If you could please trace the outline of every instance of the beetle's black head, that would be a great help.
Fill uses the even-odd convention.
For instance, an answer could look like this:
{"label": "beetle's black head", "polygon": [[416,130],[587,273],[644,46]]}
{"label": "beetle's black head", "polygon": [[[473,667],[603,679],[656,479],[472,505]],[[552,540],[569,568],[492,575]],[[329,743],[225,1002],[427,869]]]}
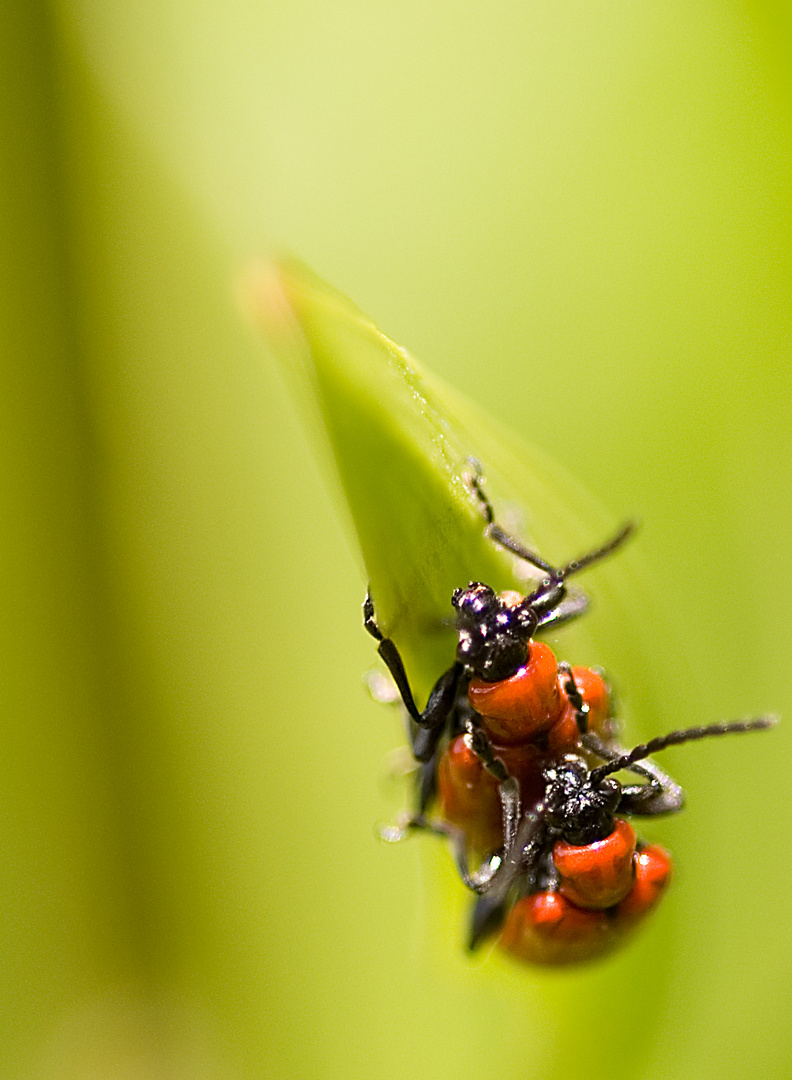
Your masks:
{"label": "beetle's black head", "polygon": [[589,769],[584,759],[567,754],[561,761],[545,770],[544,776],[547,785],[545,795],[545,822],[552,831],[569,843],[575,845],[586,845],[605,838],[610,835],[614,827],[614,816],[619,806],[622,792],[621,785],[612,777],[605,777],[596,784],[591,782]]}
{"label": "beetle's black head", "polygon": [[478,582],[471,582],[467,588],[456,590],[451,601],[456,611],[456,626],[458,634],[457,660],[485,681],[498,681],[509,677],[527,663],[529,642],[538,625],[538,619],[534,611],[521,605],[511,606],[494,592],[493,588]]}

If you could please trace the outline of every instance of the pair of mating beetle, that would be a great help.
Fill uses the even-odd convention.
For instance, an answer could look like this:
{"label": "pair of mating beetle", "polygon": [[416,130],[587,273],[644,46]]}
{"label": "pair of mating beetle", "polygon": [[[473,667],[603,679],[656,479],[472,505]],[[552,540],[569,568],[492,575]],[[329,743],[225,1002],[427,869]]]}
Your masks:
{"label": "pair of mating beetle", "polygon": [[[536,634],[582,615],[588,606],[584,594],[568,589],[567,580],[618,549],[634,529],[629,523],[605,545],[560,568],[551,565],[497,525],[493,508],[483,489],[480,466],[475,461],[467,480],[481,507],[489,539],[538,570],[544,576],[531,594],[497,593],[476,581],[452,594],[458,640],[455,662],[439,677],[422,712],[417,707],[398,647],[378,627],[370,592],[364,602],[364,622],[392,676],[409,717],[411,750],[419,767],[417,809],[400,827],[386,831],[386,839],[400,839],[411,829],[423,829],[449,837],[461,878],[477,896],[471,919],[470,948],[497,934],[500,947],[526,962],[556,965],[591,959],[610,951],[655,907],[671,876],[671,859],[661,847],[641,844],[627,818],[677,812],[683,806],[684,792],[649,756],[668,746],[707,737],[769,728],[776,722],[773,716],[674,731],[627,750],[619,744],[610,710],[608,689],[599,670],[560,663]],[[613,774],[624,770],[633,774],[637,782],[621,784]]]}

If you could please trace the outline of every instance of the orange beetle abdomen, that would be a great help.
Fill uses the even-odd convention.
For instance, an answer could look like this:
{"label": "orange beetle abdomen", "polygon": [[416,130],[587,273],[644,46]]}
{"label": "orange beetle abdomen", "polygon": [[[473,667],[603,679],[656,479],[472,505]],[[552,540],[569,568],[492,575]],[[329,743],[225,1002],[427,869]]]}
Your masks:
{"label": "orange beetle abdomen", "polygon": [[[488,852],[503,844],[502,825],[502,808],[498,780],[484,765],[464,735],[459,735],[449,743],[439,761],[437,775],[439,809],[443,819],[465,832],[468,843],[475,851]],[[521,801],[526,805],[532,805],[542,798],[544,791],[543,767],[546,763],[546,756],[530,743],[503,747],[491,743],[492,752],[503,764],[508,774],[518,780]]]}
{"label": "orange beetle abdomen", "polygon": [[502,845],[502,814],[498,780],[490,773],[470,746],[464,735],[459,735],[448,744],[438,764],[437,779],[439,809],[444,820],[464,831],[468,843],[474,850],[485,853]]}
{"label": "orange beetle abdomen", "polygon": [[635,857],[635,881],[632,889],[618,907],[617,916],[620,924],[632,923],[641,919],[653,909],[661,897],[670,880],[672,869],[672,860],[664,849],[656,845],[651,845],[638,852]]}
{"label": "orange beetle abdomen", "polygon": [[632,889],[635,878],[634,865],[634,855],[636,848],[636,837],[633,828],[626,820],[617,819],[612,833],[604,839],[585,845],[577,846],[559,840],[553,848],[553,861],[560,876],[559,891],[565,898],[579,907],[587,909],[607,909],[625,899]]}
{"label": "orange beetle abdomen", "polygon": [[576,907],[558,892],[540,892],[520,898],[508,913],[499,938],[499,946],[522,961],[538,964],[559,965],[592,959],[611,949],[618,939],[614,934],[611,920],[604,912],[584,910]]}
{"label": "orange beetle abdomen", "polygon": [[491,683],[476,677],[471,681],[467,695],[473,707],[484,719],[485,729],[495,743],[506,745],[522,742],[548,731],[562,716],[566,703],[558,683],[557,675],[558,665],[553,651],[544,643],[532,641],[529,647],[528,662],[511,677]]}

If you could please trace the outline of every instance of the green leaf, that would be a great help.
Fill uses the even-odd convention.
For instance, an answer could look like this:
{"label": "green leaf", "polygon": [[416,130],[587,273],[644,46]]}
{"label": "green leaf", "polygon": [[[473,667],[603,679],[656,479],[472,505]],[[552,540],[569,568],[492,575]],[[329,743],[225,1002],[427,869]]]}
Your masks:
{"label": "green leaf", "polygon": [[[613,527],[577,486],[542,454],[505,433],[474,404],[422,368],[402,349],[387,338],[349,301],[297,263],[284,261],[254,268],[246,284],[247,305],[282,361],[309,424],[330,444],[357,533],[380,624],[398,643],[424,689],[446,665],[453,650],[450,597],[455,587],[479,579],[498,588],[519,586],[513,560],[486,538],[481,510],[465,479],[472,457],[483,463],[488,491],[496,502],[500,519],[511,526],[518,506],[522,536],[546,557],[561,563],[602,541]],[[520,388],[541,421],[556,422],[573,409],[555,390],[528,384]]]}

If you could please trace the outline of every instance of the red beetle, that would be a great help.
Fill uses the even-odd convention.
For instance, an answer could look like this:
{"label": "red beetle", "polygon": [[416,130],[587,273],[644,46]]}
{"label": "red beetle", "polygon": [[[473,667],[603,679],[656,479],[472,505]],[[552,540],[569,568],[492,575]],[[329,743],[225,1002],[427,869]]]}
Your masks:
{"label": "red beetle", "polygon": [[546,785],[543,801],[528,815],[512,847],[486,881],[468,880],[482,893],[473,918],[473,945],[489,932],[497,931],[499,946],[523,961],[554,965],[572,963],[600,956],[616,947],[655,906],[671,878],[671,858],[660,846],[642,846],[623,814],[645,815],[666,812],[682,802],[679,790],[669,798],[667,789],[658,781],[622,787],[611,774],[634,765],[667,746],[702,738],[763,729],[773,726],[775,717],[754,719],[672,732],[657,738],[592,769],[582,759],[569,754],[545,771]]}
{"label": "red beetle", "polygon": [[[534,636],[545,627],[575,618],[587,609],[585,596],[567,591],[567,578],[614,551],[633,530],[628,524],[610,542],[562,568],[554,568],[498,527],[477,468],[469,481],[485,512],[488,536],[547,575],[531,594],[497,593],[478,581],[453,593],[458,639],[455,661],[436,683],[423,712],[418,711],[397,646],[379,630],[370,593],[364,603],[364,624],[391,673],[409,716],[412,751],[421,768],[417,811],[385,837],[396,840],[417,827],[450,837],[461,879],[479,896],[473,910],[470,948],[496,933],[501,947],[525,962],[564,964],[594,958],[612,949],[653,909],[670,879],[671,859],[661,847],[641,845],[627,817],[675,812],[683,807],[683,790],[648,757],[666,746],[700,738],[771,727],[776,719],[768,717],[673,732],[625,752],[616,740],[607,685],[596,669],[559,664],[552,650]],[[624,786],[612,776],[623,769],[635,773],[640,780]]]}

